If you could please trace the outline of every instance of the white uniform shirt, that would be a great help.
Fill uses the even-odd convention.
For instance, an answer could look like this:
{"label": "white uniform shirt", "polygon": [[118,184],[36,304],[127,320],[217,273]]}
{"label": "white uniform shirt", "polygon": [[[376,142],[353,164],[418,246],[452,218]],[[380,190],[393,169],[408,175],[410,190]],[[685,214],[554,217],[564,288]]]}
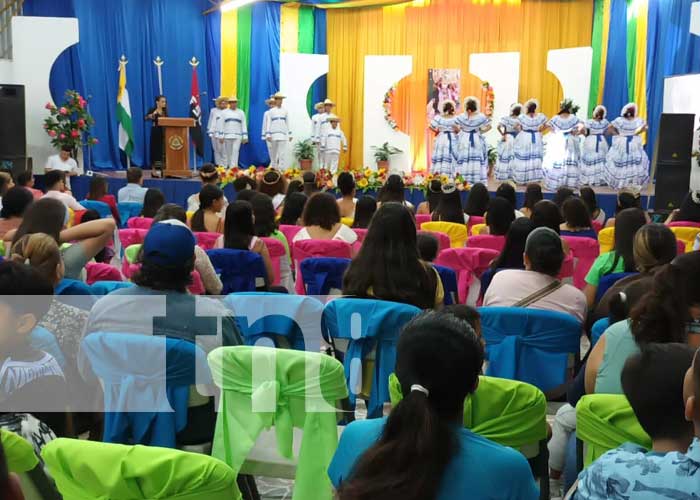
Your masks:
{"label": "white uniform shirt", "polygon": [[338,127],[335,129],[331,128],[322,139],[322,146],[325,153],[330,154],[338,154],[343,150],[347,150],[347,141],[345,135],[341,129]]}
{"label": "white uniform shirt", "polygon": [[227,109],[222,112],[218,121],[216,136],[221,139],[237,139],[248,140],[248,134],[245,113],[240,109]]}
{"label": "white uniform shirt", "polygon": [[207,128],[207,133],[210,137],[214,137],[218,126],[218,122],[222,113],[224,110],[217,108],[213,108],[210,112]]}
{"label": "white uniform shirt", "polygon": [[262,132],[261,136],[263,141],[267,140],[266,136],[269,125],[270,108],[263,114],[262,127]]}
{"label": "white uniform shirt", "polygon": [[70,190],[70,179],[69,177],[70,173],[74,172],[79,174],[80,173],[77,162],[73,158],[69,158],[66,162],[63,162],[59,155],[57,154],[49,157],[47,161],[46,170],[57,170],[66,172],[66,187]]}
{"label": "white uniform shirt", "polygon": [[268,120],[267,129],[265,129],[265,135],[269,140],[276,141],[287,141],[291,136],[291,132],[288,123],[288,114],[286,109],[274,107],[268,111]]}
{"label": "white uniform shirt", "polygon": [[317,136],[322,140],[324,136],[331,128],[328,118],[331,114],[325,112],[320,115],[317,127],[318,131]]}
{"label": "white uniform shirt", "polygon": [[320,120],[322,113],[316,113],[311,117],[312,125],[311,138],[312,142],[320,142],[319,128]]}

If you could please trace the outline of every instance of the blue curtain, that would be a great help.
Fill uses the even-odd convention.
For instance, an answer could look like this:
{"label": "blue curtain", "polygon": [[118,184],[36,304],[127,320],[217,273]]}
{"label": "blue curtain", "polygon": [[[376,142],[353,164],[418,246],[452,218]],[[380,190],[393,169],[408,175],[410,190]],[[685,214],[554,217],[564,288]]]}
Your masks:
{"label": "blue curtain", "polygon": [[700,37],[693,35],[689,32],[690,12],[692,0],[654,0],[649,3],[647,42],[647,92],[649,129],[648,146],[650,150],[654,147],[658,133],[658,127],[663,107],[663,90],[665,77],[693,73],[700,73]]}
{"label": "blue curtain", "polygon": [[260,2],[252,5],[251,38],[250,101],[248,121],[249,129],[249,144],[241,149],[241,164],[245,166],[254,165],[266,165],[270,162],[268,150],[264,142],[261,138],[262,122],[263,113],[268,109],[264,102],[269,96],[279,90],[280,80],[280,4],[271,2]]}
{"label": "blue curtain", "polygon": [[616,117],[623,106],[628,102],[627,58],[626,53],[627,13],[627,0],[612,0],[611,5],[609,35],[603,101],[611,117]]}
{"label": "blue curtain", "polygon": [[[25,13],[29,15],[47,16],[56,15],[78,17],[80,29],[80,42],[77,47],[66,52],[54,66],[50,87],[55,100],[59,100],[67,88],[81,89],[81,72],[84,80],[83,93],[90,97],[90,110],[96,121],[93,132],[100,142],[92,151],[92,168],[104,170],[124,168],[125,164],[118,148],[118,126],[116,116],[116,104],[118,81],[118,59],[123,54],[128,57],[127,73],[135,140],[135,147],[131,162],[136,165],[150,165],[149,151],[150,125],[143,119],[158,93],[158,79],[153,61],[157,55],[163,57],[163,83],[170,115],[185,117],[189,114],[190,89],[192,72],[188,62],[193,55],[201,62],[198,73],[202,95],[202,109],[204,116],[208,116],[212,96],[219,90],[210,88],[209,63],[210,57],[207,51],[207,20],[201,13],[212,5],[206,0],[112,0],[108,2],[97,2],[93,0],[26,0]],[[206,157],[210,156],[211,149],[207,137]]]}
{"label": "blue curtain", "polygon": [[[214,105],[213,101],[220,95],[221,71],[221,12],[218,9],[206,17],[206,51],[208,55],[207,62],[207,72],[208,76],[207,87],[209,91],[208,99],[202,99],[202,101],[207,101],[210,106]],[[203,126],[205,126],[208,119],[208,114],[204,119]]]}
{"label": "blue curtain", "polygon": [[[324,9],[314,8],[314,54],[327,54],[327,31],[326,10]],[[325,74],[315,82],[312,89],[312,102],[315,103],[325,100],[327,96],[327,78]]]}

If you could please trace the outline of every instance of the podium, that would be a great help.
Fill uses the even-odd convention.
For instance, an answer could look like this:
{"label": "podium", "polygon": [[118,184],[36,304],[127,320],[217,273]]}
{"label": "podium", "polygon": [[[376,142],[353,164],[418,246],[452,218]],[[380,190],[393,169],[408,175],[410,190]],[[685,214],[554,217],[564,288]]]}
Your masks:
{"label": "podium", "polygon": [[189,129],[195,126],[195,120],[192,118],[179,118],[161,117],[158,121],[158,125],[164,128],[164,137],[165,163],[163,171],[163,175],[167,177],[183,177],[187,178],[192,177],[192,172],[190,168],[190,144]]}

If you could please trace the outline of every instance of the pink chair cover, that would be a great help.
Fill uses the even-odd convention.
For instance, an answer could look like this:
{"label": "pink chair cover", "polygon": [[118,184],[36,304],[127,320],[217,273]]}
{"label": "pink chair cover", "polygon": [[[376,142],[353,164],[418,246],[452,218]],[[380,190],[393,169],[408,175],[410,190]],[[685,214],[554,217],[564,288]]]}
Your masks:
{"label": "pink chair cover", "polygon": [[689,227],[700,228],[700,223],[696,222],[686,221],[676,221],[669,223],[669,227]]}
{"label": "pink chair cover", "polygon": [[481,224],[485,223],[485,219],[484,217],[476,216],[469,216],[468,225],[467,223],[468,235],[471,236],[472,234],[472,228],[474,225]]}
{"label": "pink chair cover", "polygon": [[470,236],[467,241],[467,246],[477,248],[485,248],[495,250],[500,253],[502,251],[505,244],[505,236],[497,235],[477,235],[473,236]]}
{"label": "pink chair cover", "polygon": [[103,263],[95,263],[91,262],[86,265],[86,273],[87,275],[86,282],[89,286],[96,282],[103,281],[123,281],[123,277],[120,271],[116,267]]}
{"label": "pink chair cover", "polygon": [[121,244],[124,249],[132,245],[137,244],[142,244],[148,231],[147,229],[120,229],[118,234]]}
{"label": "pink chair cover", "polygon": [[419,234],[424,234],[429,235],[435,237],[438,241],[438,253],[451,247],[450,237],[446,234],[437,232],[422,230],[416,232]]}
{"label": "pink chair cover", "polygon": [[572,252],[570,250],[564,259],[558,278],[562,279],[566,278],[573,277],[575,273],[574,268],[575,270],[575,260]]}
{"label": "pink chair cover", "polygon": [[131,217],[127,222],[127,228],[132,229],[142,229],[149,230],[153,223],[153,218],[141,217]]}
{"label": "pink chair cover", "polygon": [[214,249],[216,242],[221,235],[220,233],[202,232],[194,232],[195,237],[197,241],[197,245],[206,251]]}
{"label": "pink chair cover", "polygon": [[677,240],[677,255],[680,255],[686,253],[686,243],[681,240]]}
{"label": "pink chair cover", "polygon": [[600,232],[600,231],[603,227],[603,223],[602,223],[598,221],[592,221],[592,228],[595,230],[596,234]]}
{"label": "pink chair cover", "polygon": [[285,236],[290,247],[290,254],[292,258],[294,257],[293,244],[292,245],[293,239],[296,235],[303,227],[295,225],[280,225],[279,229]]}
{"label": "pink chair cover", "polygon": [[353,231],[357,234],[359,242],[363,242],[366,236],[368,231],[367,229],[357,228],[353,228]]}
{"label": "pink chair cover", "polygon": [[432,214],[418,214],[415,216],[416,226],[419,227],[424,223],[427,222],[431,222],[432,218]]}
{"label": "pink chair cover", "polygon": [[275,275],[273,285],[281,285],[281,259],[286,257],[286,250],[284,245],[277,239],[270,237],[259,238],[266,244],[268,250]]}
{"label": "pink chair cover", "polygon": [[440,253],[435,262],[436,264],[451,268],[457,273],[458,279],[458,295],[460,303],[466,303],[469,288],[475,276],[478,277],[485,271],[493,260],[499,255],[498,251],[492,249],[467,247],[469,248],[448,248]]}
{"label": "pink chair cover", "polygon": [[594,239],[587,237],[561,236],[567,242],[575,260],[573,276],[574,286],[582,290],[585,286],[585,277],[589,271],[595,260],[599,256],[600,250],[599,243]]}
{"label": "pink chair cover", "polygon": [[317,240],[311,239],[307,240],[298,241],[293,244],[294,251],[293,258],[295,265],[297,279],[295,288],[298,295],[306,295],[303,281],[301,277],[300,262],[308,258],[321,257],[352,258],[352,246],[346,242],[338,240]]}

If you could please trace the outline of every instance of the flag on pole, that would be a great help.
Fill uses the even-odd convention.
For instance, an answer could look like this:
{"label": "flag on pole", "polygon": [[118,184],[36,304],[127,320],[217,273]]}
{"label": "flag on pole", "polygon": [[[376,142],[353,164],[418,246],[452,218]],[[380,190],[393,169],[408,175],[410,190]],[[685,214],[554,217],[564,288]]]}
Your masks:
{"label": "flag on pole", "polygon": [[119,82],[117,102],[117,117],[119,125],[118,129],[119,139],[119,148],[124,151],[127,157],[130,157],[133,152],[134,146],[134,139],[132,119],[130,105],[129,94],[127,88],[126,69],[127,59],[123,56],[121,57],[119,71]]}
{"label": "flag on pole", "polygon": [[202,130],[202,115],[200,103],[200,95],[197,72],[197,65],[193,65],[190,106],[190,117],[195,120],[195,127],[191,129],[191,138],[196,150],[196,154],[202,158],[204,155],[204,144]]}

